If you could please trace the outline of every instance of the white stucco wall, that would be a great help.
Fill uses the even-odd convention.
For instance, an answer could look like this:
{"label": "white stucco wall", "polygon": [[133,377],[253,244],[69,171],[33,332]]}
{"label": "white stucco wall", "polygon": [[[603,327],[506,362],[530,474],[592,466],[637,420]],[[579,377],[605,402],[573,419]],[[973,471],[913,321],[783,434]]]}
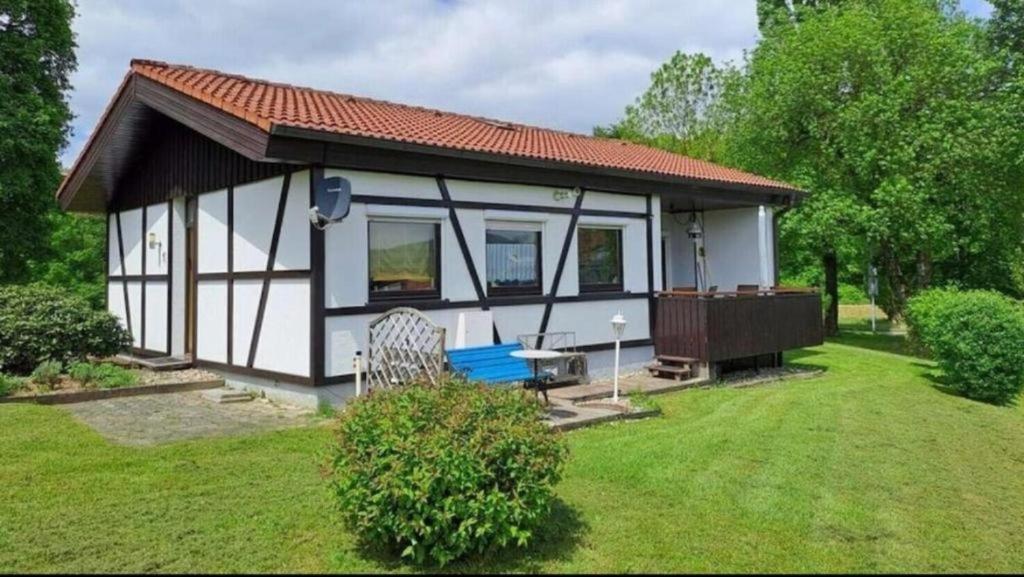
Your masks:
{"label": "white stucco wall", "polygon": [[[719,291],[734,291],[739,284],[761,285],[761,254],[759,247],[758,207],[708,211],[703,213],[704,242],[707,264],[708,286],[717,286]],[[663,234],[670,248],[668,267],[671,287],[695,286],[695,267],[694,244],[687,234],[690,214],[662,214]],[[764,248],[764,257],[767,261],[769,284],[777,284],[774,274],[773,220],[768,209],[765,221],[765,237],[760,246]]]}

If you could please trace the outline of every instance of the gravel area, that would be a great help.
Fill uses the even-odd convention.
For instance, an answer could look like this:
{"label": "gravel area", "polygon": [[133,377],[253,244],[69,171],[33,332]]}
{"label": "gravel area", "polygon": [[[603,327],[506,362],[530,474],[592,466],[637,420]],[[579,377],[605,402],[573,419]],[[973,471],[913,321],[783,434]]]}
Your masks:
{"label": "gravel area", "polygon": [[140,384],[152,385],[157,384],[164,384],[184,382],[195,382],[215,380],[221,380],[220,376],[214,373],[200,369],[191,369],[164,371],[156,371],[145,369],[138,369],[137,371],[140,377]]}
{"label": "gravel area", "polygon": [[66,405],[65,410],[112,442],[125,445],[145,446],[206,437],[241,435],[314,424],[320,421],[311,410],[272,403],[262,398],[247,402],[221,404],[206,399],[200,391],[108,399]]}

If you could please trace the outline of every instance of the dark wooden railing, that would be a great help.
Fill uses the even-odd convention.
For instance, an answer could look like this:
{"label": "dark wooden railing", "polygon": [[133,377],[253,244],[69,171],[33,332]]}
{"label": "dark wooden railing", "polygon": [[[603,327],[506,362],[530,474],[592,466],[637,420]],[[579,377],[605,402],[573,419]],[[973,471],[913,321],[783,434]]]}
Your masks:
{"label": "dark wooden railing", "polygon": [[710,363],[777,353],[791,349],[817,345],[823,342],[821,299],[819,292],[812,289],[778,288],[770,290],[758,290],[739,292],[714,292],[675,291],[659,293],[656,302],[654,345],[656,354],[694,358]]}

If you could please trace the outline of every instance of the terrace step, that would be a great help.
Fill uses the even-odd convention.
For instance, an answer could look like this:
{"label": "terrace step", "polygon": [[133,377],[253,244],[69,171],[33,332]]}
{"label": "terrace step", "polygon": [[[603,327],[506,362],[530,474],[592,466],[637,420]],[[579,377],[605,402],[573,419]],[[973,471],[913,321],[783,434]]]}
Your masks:
{"label": "terrace step", "polygon": [[655,359],[663,364],[674,364],[678,365],[683,364],[687,365],[697,363],[699,359],[688,357],[683,357],[667,355],[657,355]]}
{"label": "terrace step", "polygon": [[206,390],[202,392],[203,397],[209,400],[220,404],[231,403],[250,402],[253,397],[249,392],[225,387]]}
{"label": "terrace step", "polygon": [[656,363],[647,366],[648,369],[652,376],[663,378],[673,378],[676,380],[683,380],[684,377],[689,377],[692,371],[689,367],[670,365]]}
{"label": "terrace step", "polygon": [[191,368],[192,362],[190,358],[183,357],[167,356],[146,357],[127,354],[120,354],[113,359],[115,363],[127,366],[136,366],[155,371],[166,371],[179,370]]}

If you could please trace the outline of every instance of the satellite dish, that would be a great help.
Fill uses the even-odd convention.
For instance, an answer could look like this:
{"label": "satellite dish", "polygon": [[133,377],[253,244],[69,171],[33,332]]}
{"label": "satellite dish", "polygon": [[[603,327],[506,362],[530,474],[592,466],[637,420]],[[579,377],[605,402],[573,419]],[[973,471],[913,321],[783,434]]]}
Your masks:
{"label": "satellite dish", "polygon": [[321,230],[325,229],[331,224],[342,221],[349,213],[351,202],[351,183],[346,179],[338,176],[321,179],[317,183],[314,192],[314,199],[315,205],[310,210],[310,222],[317,228]]}

